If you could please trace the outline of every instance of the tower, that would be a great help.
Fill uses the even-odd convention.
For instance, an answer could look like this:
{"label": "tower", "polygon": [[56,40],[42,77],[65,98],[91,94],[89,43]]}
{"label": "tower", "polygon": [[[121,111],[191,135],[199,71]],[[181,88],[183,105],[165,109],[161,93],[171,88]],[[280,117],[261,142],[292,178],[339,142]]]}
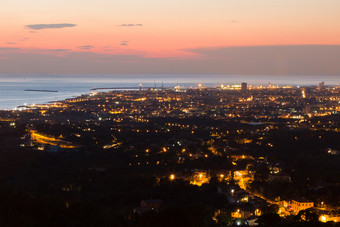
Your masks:
{"label": "tower", "polygon": [[321,90],[325,88],[325,84],[326,83],[322,82],[320,83],[319,84],[319,89]]}
{"label": "tower", "polygon": [[247,83],[243,82],[241,85],[241,91],[242,93],[246,93],[247,89]]}

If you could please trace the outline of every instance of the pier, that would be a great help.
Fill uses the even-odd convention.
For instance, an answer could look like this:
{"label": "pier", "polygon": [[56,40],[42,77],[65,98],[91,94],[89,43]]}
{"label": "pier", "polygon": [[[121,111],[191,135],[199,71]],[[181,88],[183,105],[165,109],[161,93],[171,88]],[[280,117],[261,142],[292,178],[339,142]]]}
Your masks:
{"label": "pier", "polygon": [[27,91],[40,92],[59,92],[56,90],[46,90],[32,89],[26,89],[23,91]]}
{"label": "pier", "polygon": [[159,88],[153,87],[145,87],[139,86],[141,87],[115,87],[99,88],[95,88],[89,89],[93,91],[98,90],[149,90],[153,89],[155,90],[172,89],[169,87],[163,87]]}

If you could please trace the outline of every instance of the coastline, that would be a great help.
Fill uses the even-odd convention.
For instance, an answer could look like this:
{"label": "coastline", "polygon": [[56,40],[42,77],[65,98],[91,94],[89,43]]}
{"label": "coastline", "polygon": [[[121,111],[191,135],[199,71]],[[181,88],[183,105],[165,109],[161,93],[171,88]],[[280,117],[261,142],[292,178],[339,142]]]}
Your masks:
{"label": "coastline", "polygon": [[[335,77],[311,76],[309,82],[300,84],[298,80],[294,80],[291,76],[283,76],[275,80],[269,80],[268,76],[235,76],[181,75],[168,75],[158,76],[154,75],[136,76],[131,75],[111,76],[95,76],[94,78],[88,75],[80,76],[73,75],[68,77],[64,75],[54,76],[5,76],[1,75],[0,80],[0,110],[12,110],[20,106],[38,104],[46,104],[58,102],[70,98],[77,97],[82,95],[91,93],[91,89],[96,88],[102,92],[106,91],[99,88],[122,87],[138,87],[141,82],[144,87],[154,87],[155,83],[158,88],[162,86],[162,81],[164,87],[174,87],[178,85],[186,87],[193,87],[200,83],[204,86],[210,87],[222,84],[239,84],[243,81],[253,85],[257,84],[268,85],[269,82],[274,85],[279,85],[308,86],[312,85],[317,86],[319,82],[325,81],[326,85],[340,86],[340,80]],[[59,92],[25,92],[26,89],[33,90],[50,90]]]}

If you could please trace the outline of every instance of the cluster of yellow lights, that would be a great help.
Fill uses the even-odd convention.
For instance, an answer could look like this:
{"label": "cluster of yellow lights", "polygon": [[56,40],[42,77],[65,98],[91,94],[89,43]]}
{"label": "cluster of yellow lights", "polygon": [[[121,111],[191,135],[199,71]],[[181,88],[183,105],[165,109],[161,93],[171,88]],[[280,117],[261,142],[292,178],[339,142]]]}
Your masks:
{"label": "cluster of yellow lights", "polygon": [[139,98],[134,100],[135,101],[146,101],[148,99],[144,97],[143,98]]}
{"label": "cluster of yellow lights", "polygon": [[36,140],[38,143],[43,144],[48,144],[56,146],[60,146],[62,148],[76,148],[80,146],[68,144],[67,142],[61,140],[56,138],[43,135],[42,135],[36,132],[38,131],[32,130],[30,132],[32,138]]}
{"label": "cluster of yellow lights", "polygon": [[240,90],[241,89],[241,85],[225,85],[221,84],[221,89],[226,90]]}
{"label": "cluster of yellow lights", "polygon": [[191,126],[187,125],[184,125],[176,123],[165,123],[165,125],[172,126],[180,127],[184,128],[188,128]]}

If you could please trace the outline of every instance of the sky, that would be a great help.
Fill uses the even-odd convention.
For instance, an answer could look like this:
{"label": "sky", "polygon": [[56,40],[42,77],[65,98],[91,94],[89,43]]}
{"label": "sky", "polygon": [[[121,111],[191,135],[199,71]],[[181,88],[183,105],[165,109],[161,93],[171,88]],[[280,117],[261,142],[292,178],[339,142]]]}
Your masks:
{"label": "sky", "polygon": [[340,0],[162,0],[60,0],[56,1],[36,0],[2,0],[0,11],[0,74],[120,74],[141,74],[154,73],[177,74],[189,74],[256,75],[260,74],[271,75],[340,75]]}

